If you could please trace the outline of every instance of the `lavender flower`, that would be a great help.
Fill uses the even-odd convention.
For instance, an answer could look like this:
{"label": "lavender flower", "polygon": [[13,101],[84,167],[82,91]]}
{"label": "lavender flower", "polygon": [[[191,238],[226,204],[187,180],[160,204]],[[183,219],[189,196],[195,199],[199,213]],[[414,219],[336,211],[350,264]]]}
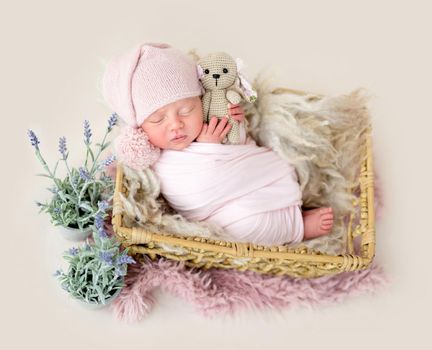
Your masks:
{"label": "lavender flower", "polygon": [[95,226],[98,232],[100,238],[104,239],[108,237],[108,236],[105,230],[104,229],[104,220],[101,214],[97,214],[95,218]]}
{"label": "lavender flower", "polygon": [[103,227],[99,230],[98,231],[99,236],[101,239],[105,239],[109,237],[108,236],[106,232]]}
{"label": "lavender flower", "polygon": [[55,277],[61,276],[63,274],[62,270],[56,270],[54,274],[52,275]]}
{"label": "lavender flower", "polygon": [[51,187],[53,188],[48,188],[48,189],[51,193],[56,194],[58,193],[58,188],[55,186]]}
{"label": "lavender flower", "polygon": [[40,142],[37,137],[35,133],[30,129],[28,131],[28,135],[30,139],[31,145],[35,147],[36,150],[40,150],[39,149],[38,145]]}
{"label": "lavender flower", "polygon": [[73,256],[77,255],[79,251],[76,247],[71,247],[73,248],[70,248],[68,252],[69,252],[69,254]]}
{"label": "lavender flower", "polygon": [[85,120],[84,123],[84,138],[85,136],[84,142],[88,145],[90,144],[91,140],[92,132],[90,126],[90,124],[88,120]]}
{"label": "lavender flower", "polygon": [[113,260],[112,262],[113,257],[113,253],[106,251],[102,251],[99,256],[100,260],[101,260],[108,265],[113,265]]}
{"label": "lavender flower", "polygon": [[112,155],[106,159],[105,160],[101,162],[101,166],[105,166],[106,167],[112,164],[115,160],[116,159],[114,155]]}
{"label": "lavender flower", "polygon": [[95,218],[95,226],[98,231],[102,230],[104,227],[104,220],[100,214],[97,214]]}
{"label": "lavender flower", "polygon": [[128,255],[126,254],[119,256],[116,261],[116,265],[121,266],[119,265],[127,264],[131,264],[136,263],[134,259]]}
{"label": "lavender flower", "polygon": [[90,180],[91,179],[89,174],[87,170],[86,170],[82,167],[80,167],[79,170],[79,174],[82,179],[86,181]]}
{"label": "lavender flower", "polygon": [[109,133],[112,129],[114,125],[115,126],[117,122],[118,118],[116,113],[113,113],[110,117],[108,121],[108,131]]}
{"label": "lavender flower", "polygon": [[56,214],[60,214],[61,212],[61,208],[54,208],[53,210]]}
{"label": "lavender flower", "polygon": [[67,154],[66,139],[65,137],[60,137],[59,140],[59,151],[65,161],[66,157],[67,159]]}
{"label": "lavender flower", "polygon": [[105,212],[106,208],[107,210],[109,206],[109,203],[107,201],[103,200],[104,201],[99,201],[98,204],[98,208],[100,211]]}

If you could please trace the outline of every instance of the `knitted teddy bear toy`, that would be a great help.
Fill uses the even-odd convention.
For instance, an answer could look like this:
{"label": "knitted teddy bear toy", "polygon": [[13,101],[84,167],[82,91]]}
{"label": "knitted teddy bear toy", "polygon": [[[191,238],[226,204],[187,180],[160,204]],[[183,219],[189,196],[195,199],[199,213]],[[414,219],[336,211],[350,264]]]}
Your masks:
{"label": "knitted teddy bear toy", "polygon": [[240,142],[240,123],[228,116],[228,104],[239,104],[243,98],[251,102],[256,101],[256,93],[252,89],[250,85],[240,72],[242,63],[239,59],[235,60],[229,55],[223,52],[217,52],[207,55],[198,61],[198,74],[205,92],[202,99],[204,123],[208,123],[211,116],[215,116],[222,119],[225,115],[229,117],[228,121],[232,126],[227,136],[227,143],[236,144]]}

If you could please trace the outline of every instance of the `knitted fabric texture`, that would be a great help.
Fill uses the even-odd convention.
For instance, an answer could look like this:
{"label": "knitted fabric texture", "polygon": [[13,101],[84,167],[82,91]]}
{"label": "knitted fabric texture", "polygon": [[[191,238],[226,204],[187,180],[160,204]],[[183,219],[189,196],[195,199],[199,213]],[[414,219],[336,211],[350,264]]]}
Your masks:
{"label": "knitted fabric texture", "polygon": [[[198,61],[199,75],[205,91],[203,98],[203,110],[204,122],[208,123],[210,118],[214,116],[221,118],[228,115],[228,103],[237,104],[241,102],[241,97],[235,88],[235,84],[237,77],[237,70],[236,63],[232,57],[227,54],[222,52],[218,52],[207,55]],[[228,121],[232,126],[227,136],[227,141],[232,144],[236,144],[240,142],[240,130],[239,122],[230,117]]]}
{"label": "knitted fabric texture", "polygon": [[186,54],[166,44],[143,44],[112,60],[107,66],[103,79],[103,95],[110,108],[114,111],[129,125],[135,127],[140,126],[147,117],[158,109],[168,104],[184,98],[201,96],[201,87],[197,76],[196,63]]}
{"label": "knitted fabric texture", "polygon": [[[366,106],[367,98],[359,90],[345,96],[327,97],[319,100],[314,96],[301,96],[290,94],[273,94],[274,85],[267,79],[259,76],[254,85],[259,97],[256,103],[244,105],[246,117],[249,122],[249,132],[259,145],[270,147],[296,167],[303,196],[304,207],[309,208],[328,206],[333,208],[336,217],[332,233],[313,240],[303,242],[300,244],[331,254],[343,253],[345,249],[346,216],[355,210],[353,203],[356,194],[351,192],[358,184],[359,166],[364,159],[367,131],[370,126],[369,113]],[[185,236],[194,235],[218,239],[223,236],[221,228],[201,222],[190,222],[172,210],[161,196],[158,180],[151,169],[138,171],[125,167],[124,185],[127,189],[127,196],[122,194],[124,225],[131,227],[137,225],[153,232],[175,234]]]}
{"label": "knitted fabric texture", "polygon": [[138,170],[146,168],[156,162],[160,154],[160,149],[154,146],[149,142],[147,134],[140,128],[135,128],[128,126],[124,126],[121,130],[119,135],[115,140],[114,145],[116,156],[122,163],[127,164],[132,168]]}

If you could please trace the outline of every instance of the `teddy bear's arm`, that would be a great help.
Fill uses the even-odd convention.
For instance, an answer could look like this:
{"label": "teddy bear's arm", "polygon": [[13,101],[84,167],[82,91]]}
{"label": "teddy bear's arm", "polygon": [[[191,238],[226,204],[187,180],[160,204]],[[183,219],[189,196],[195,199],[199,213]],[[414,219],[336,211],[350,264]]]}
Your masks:
{"label": "teddy bear's arm", "polygon": [[229,102],[233,104],[239,104],[241,100],[241,97],[239,93],[238,93],[234,90],[228,90],[226,94],[226,97]]}
{"label": "teddy bear's arm", "polygon": [[202,99],[203,113],[203,118],[205,123],[208,123],[209,115],[208,116],[209,112],[211,99],[211,92],[206,92],[203,97]]}

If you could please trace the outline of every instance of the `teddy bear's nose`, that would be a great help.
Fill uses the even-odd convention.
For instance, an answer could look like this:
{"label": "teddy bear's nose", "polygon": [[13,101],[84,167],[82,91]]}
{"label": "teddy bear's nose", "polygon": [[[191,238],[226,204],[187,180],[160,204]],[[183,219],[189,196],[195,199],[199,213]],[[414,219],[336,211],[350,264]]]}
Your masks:
{"label": "teddy bear's nose", "polygon": [[213,76],[212,74],[213,78],[218,79],[220,78],[220,74],[213,74]]}

